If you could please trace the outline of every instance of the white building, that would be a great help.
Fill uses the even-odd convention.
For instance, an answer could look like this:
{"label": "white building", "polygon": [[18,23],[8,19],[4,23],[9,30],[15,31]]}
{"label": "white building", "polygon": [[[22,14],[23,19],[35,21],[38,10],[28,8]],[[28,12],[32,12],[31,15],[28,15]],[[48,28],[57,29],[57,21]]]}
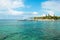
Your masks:
{"label": "white building", "polygon": [[46,16],[46,14],[42,14],[41,16]]}
{"label": "white building", "polygon": [[53,11],[48,11],[48,12],[50,16],[54,16],[55,15]]}

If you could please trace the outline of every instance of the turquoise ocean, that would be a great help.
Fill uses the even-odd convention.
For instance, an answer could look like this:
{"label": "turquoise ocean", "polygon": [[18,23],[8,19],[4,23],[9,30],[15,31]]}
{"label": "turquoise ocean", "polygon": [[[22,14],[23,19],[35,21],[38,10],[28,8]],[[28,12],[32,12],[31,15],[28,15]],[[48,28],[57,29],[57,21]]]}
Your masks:
{"label": "turquoise ocean", "polygon": [[10,20],[0,20],[0,40],[60,40],[60,21],[24,21]]}

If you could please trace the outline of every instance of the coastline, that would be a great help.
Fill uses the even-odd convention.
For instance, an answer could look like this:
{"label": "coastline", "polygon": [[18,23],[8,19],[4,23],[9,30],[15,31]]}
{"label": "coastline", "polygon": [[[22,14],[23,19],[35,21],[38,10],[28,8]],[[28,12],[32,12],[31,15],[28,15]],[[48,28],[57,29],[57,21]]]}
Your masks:
{"label": "coastline", "polygon": [[60,21],[60,19],[57,20],[53,19],[37,19],[35,20],[17,20],[20,21]]}
{"label": "coastline", "polygon": [[56,19],[36,19],[33,21],[60,21],[60,19],[54,20]]}

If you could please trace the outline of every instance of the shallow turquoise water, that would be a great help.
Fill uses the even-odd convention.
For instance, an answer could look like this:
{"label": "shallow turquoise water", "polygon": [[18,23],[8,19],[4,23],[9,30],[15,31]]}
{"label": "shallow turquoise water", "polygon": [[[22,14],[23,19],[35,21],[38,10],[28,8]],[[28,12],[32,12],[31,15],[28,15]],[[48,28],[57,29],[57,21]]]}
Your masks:
{"label": "shallow turquoise water", "polygon": [[58,21],[24,21],[10,20],[0,20],[0,40],[60,40],[60,22]]}

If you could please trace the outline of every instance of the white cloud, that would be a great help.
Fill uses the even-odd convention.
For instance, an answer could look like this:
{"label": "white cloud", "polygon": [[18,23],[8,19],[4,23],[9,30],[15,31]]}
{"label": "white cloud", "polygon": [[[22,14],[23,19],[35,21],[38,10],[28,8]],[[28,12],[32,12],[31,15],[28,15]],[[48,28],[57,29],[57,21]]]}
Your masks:
{"label": "white cloud", "polygon": [[11,15],[21,15],[25,13],[22,11],[16,11],[11,9],[7,11],[9,12],[8,13]]}
{"label": "white cloud", "polygon": [[24,5],[22,1],[14,1],[12,4],[13,9],[15,7],[24,7]]}
{"label": "white cloud", "polygon": [[32,14],[36,15],[37,14],[39,13],[37,12],[32,12]]}
{"label": "white cloud", "polygon": [[50,1],[60,1],[60,0],[47,0]]}
{"label": "white cloud", "polygon": [[24,7],[24,4],[22,0],[21,1],[15,0],[16,1],[6,0],[0,0],[0,8],[15,8],[20,7]]}
{"label": "white cloud", "polygon": [[60,11],[60,3],[57,1],[58,2],[54,1],[47,1],[42,3],[42,8],[45,10],[49,10],[54,12],[59,11]]}
{"label": "white cloud", "polygon": [[[6,13],[10,15],[20,15],[24,13],[22,11],[19,12],[19,11],[15,11],[15,10],[13,10],[14,8],[18,8],[18,7],[24,7],[24,3],[23,0],[0,0],[0,15],[1,13],[6,14]],[[4,10],[5,10],[5,11]],[[4,11],[4,12],[3,12]],[[5,13],[4,13],[5,12]]]}

